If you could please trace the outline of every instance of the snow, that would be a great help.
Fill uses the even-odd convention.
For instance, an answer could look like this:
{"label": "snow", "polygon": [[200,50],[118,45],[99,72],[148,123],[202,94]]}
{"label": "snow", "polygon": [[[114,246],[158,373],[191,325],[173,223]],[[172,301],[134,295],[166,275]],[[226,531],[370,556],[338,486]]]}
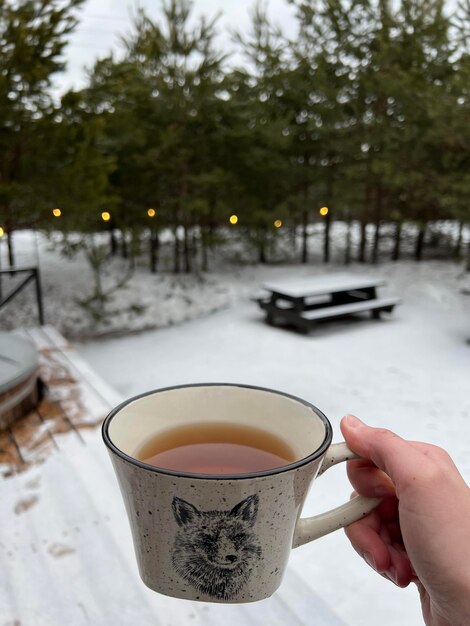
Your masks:
{"label": "snow", "polygon": [[[263,269],[246,262],[255,260],[257,253],[230,229],[220,233],[226,242],[219,243],[217,256],[211,255],[212,272],[198,275],[173,275],[168,270],[172,267],[171,232],[161,232],[161,272],[152,275],[149,271],[144,240],[142,254],[131,273],[128,260],[108,256],[104,262],[102,279],[103,289],[110,292],[103,319],[97,321],[80,302],[90,297],[94,288],[94,279],[89,263],[81,251],[71,257],[61,253],[62,234],[53,231],[47,238],[43,233],[25,230],[13,233],[17,267],[39,266],[44,295],[45,320],[70,339],[78,339],[128,334],[185,322],[205,316],[228,307],[260,288],[262,283],[297,278],[343,272],[344,246],[347,224],[335,221],[330,228],[332,265],[324,266],[321,262],[323,224],[317,222],[309,227],[310,265],[299,267],[294,264],[300,253],[293,248],[291,234],[278,234],[277,248],[269,250],[269,257],[276,265]],[[414,263],[382,264],[377,268],[351,266],[348,270],[360,275],[366,273],[384,275],[405,284],[416,271],[422,275],[423,283],[417,286],[420,291],[407,294],[420,301],[422,295],[434,299],[443,298],[441,306],[461,306],[459,288],[470,284],[470,275],[466,277],[461,264],[433,262],[419,265]],[[4,308],[0,309],[0,329],[35,326],[38,322],[34,285],[30,284]],[[457,222],[439,222],[440,239],[449,247],[456,236]],[[413,244],[414,226],[410,225],[402,233],[402,252],[409,257]],[[392,245],[390,228],[384,226],[380,253],[389,257]],[[1,280],[4,296],[24,277],[4,275]],[[359,238],[359,225],[354,222],[351,233],[352,251],[355,255]],[[4,236],[0,241],[0,267],[7,266],[6,240]],[[108,250],[108,233],[95,235],[96,243]],[[441,252],[432,246],[433,231],[429,228],[428,254]],[[452,287],[442,294],[439,288],[440,277]],[[470,228],[463,232],[463,246],[470,240]],[[433,268],[438,268],[437,283],[436,288]],[[113,289],[121,281],[125,282],[121,289]]]}
{"label": "snow", "polygon": [[[90,265],[81,251],[71,258],[60,253],[60,235],[55,233],[49,238],[31,231],[17,231],[14,238],[18,268],[39,265],[44,296],[45,322],[53,325],[63,334],[70,338],[98,336],[139,331],[178,323],[207,314],[230,304],[232,297],[230,289],[219,282],[211,275],[197,277],[184,275],[176,276],[167,273],[154,275],[144,265],[139,265],[129,274],[128,262],[118,258],[106,259],[103,280],[104,290],[112,290],[104,319],[97,322],[78,301],[83,301],[92,294],[94,282]],[[38,323],[34,286],[31,284],[0,312],[0,328],[8,329],[20,326],[28,327]],[[2,278],[5,295],[20,279],[9,279],[8,275]],[[6,251],[0,244],[0,265],[6,265]],[[114,291],[113,287],[127,275],[128,279],[123,287]]]}
{"label": "snow", "polygon": [[[404,303],[382,319],[344,320],[321,324],[309,337],[264,324],[262,312],[248,297],[264,283],[344,272],[336,253],[334,264],[255,266],[235,267],[221,263],[203,285],[188,277],[184,284],[168,275],[155,277],[139,267],[134,280],[113,305],[144,300],[148,307],[142,316],[122,318],[110,328],[120,332],[157,326],[161,328],[124,336],[98,339],[74,344],[86,361],[124,397],[164,386],[198,382],[236,382],[270,387],[305,398],[323,410],[332,423],[336,441],[340,441],[339,421],[346,412],[354,413],[372,425],[388,427],[406,438],[431,442],[448,449],[466,480],[470,482],[469,392],[470,358],[470,298],[459,293],[470,281],[461,264],[443,261],[382,263],[378,266],[350,265],[348,273],[383,277],[387,283],[378,294],[398,296]],[[371,626],[422,625],[418,595],[413,586],[403,591],[371,571],[355,553],[342,532],[337,532],[293,551],[289,567],[350,626]],[[60,259],[43,238],[37,240],[46,292],[46,319],[74,337],[92,334],[96,331],[74,304],[74,294],[89,287],[85,260]],[[347,500],[350,491],[343,466],[336,466],[315,482],[302,514],[311,516]],[[0,323],[19,326],[34,314],[11,302],[8,320]],[[25,253],[24,243],[31,244],[31,234],[21,232],[17,239],[18,248]],[[255,609],[258,617],[265,604]]]}
{"label": "snow", "polygon": [[[465,341],[470,335],[470,300],[459,294],[461,267],[449,263],[427,262],[420,265],[409,263],[389,264],[370,272],[386,277],[388,292],[402,298],[404,302],[390,317],[377,321],[338,321],[322,325],[308,337],[265,325],[255,304],[243,298],[230,308],[180,326],[117,339],[82,344],[77,348],[99,373],[126,397],[166,385],[214,381],[254,384],[282,390],[307,399],[323,410],[332,422],[336,440],[340,440],[339,421],[343,413],[352,412],[372,424],[390,428],[407,438],[426,441],[442,446],[449,451],[466,479],[470,481],[469,395],[470,347]],[[410,626],[422,624],[418,595],[413,587],[402,591],[369,570],[350,547],[343,533],[337,532],[293,552],[290,565],[347,624],[366,626],[406,624]],[[315,483],[305,507],[304,516],[328,509],[347,499],[349,491],[343,467],[333,469]],[[257,273],[259,282],[275,276],[283,279],[309,273],[315,268],[279,268],[247,269],[248,274]]]}

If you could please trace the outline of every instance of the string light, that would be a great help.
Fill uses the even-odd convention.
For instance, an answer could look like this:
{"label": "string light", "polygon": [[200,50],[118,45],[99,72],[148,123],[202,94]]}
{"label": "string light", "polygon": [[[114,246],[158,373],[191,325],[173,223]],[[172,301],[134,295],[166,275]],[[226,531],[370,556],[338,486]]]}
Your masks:
{"label": "string light", "polygon": [[282,227],[282,220],[278,219],[276,219],[273,224],[274,224],[274,227],[277,228],[277,229]]}
{"label": "string light", "polygon": [[53,216],[56,217],[60,217],[62,213],[60,209],[58,208],[54,208],[52,212]]}
{"label": "string light", "polygon": [[108,222],[111,218],[111,216],[109,212],[105,211],[101,213],[101,217],[103,221]]}
{"label": "string light", "polygon": [[319,211],[320,215],[325,216],[327,215],[329,211],[328,207],[324,206],[326,207],[319,208],[321,209]]}
{"label": "string light", "polygon": [[151,218],[155,217],[156,213],[155,209],[151,208],[150,207],[147,211],[148,216]]}
{"label": "string light", "polygon": [[238,223],[238,216],[234,214],[230,216],[229,220],[232,225],[234,225]]}

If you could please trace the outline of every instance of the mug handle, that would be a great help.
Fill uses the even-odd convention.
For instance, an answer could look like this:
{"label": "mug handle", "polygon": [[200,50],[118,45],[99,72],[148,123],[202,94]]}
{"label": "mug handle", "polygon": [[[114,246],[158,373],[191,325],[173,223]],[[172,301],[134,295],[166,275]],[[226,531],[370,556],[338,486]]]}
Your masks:
{"label": "mug handle", "polygon": [[[381,502],[381,498],[372,498],[361,496],[356,496],[346,503],[327,512],[308,518],[299,519],[294,534],[292,547],[295,548],[346,526],[364,517],[369,513]],[[326,453],[317,476],[321,475],[328,469],[337,463],[360,458],[360,457],[350,450],[345,442],[331,445]]]}

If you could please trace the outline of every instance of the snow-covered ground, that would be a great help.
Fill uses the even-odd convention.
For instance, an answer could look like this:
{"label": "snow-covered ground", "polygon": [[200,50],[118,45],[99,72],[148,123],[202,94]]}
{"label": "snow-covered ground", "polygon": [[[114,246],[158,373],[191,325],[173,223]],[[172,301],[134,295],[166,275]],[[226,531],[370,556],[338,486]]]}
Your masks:
{"label": "snow-covered ground", "polygon": [[[150,274],[144,259],[130,275],[128,262],[118,258],[108,258],[104,264],[102,282],[104,291],[111,291],[109,301],[106,305],[106,318],[97,322],[79,301],[84,301],[93,293],[94,281],[90,265],[81,251],[71,258],[61,253],[60,234],[56,233],[49,239],[40,233],[29,231],[17,231],[14,238],[17,267],[39,266],[44,296],[44,306],[46,323],[54,325],[60,332],[70,338],[99,336],[137,331],[180,323],[188,319],[202,316],[229,305],[232,299],[232,294],[229,288],[223,285],[212,275],[197,277],[184,275],[176,276],[168,273]],[[32,282],[0,312],[0,328],[6,329],[21,326],[32,326],[38,323],[34,286]],[[7,274],[2,280],[4,294],[22,279],[22,275],[10,279]],[[3,238],[0,242],[0,265],[7,265],[6,242]],[[125,277],[129,277],[120,289],[112,288]]]}
{"label": "snow-covered ground", "polygon": [[[139,317],[123,319],[112,329],[124,331],[152,326],[169,326],[132,335],[76,343],[76,347],[97,371],[125,397],[155,388],[192,382],[215,381],[249,383],[282,390],[309,400],[322,409],[332,422],[336,441],[340,440],[339,419],[348,411],[356,414],[369,423],[390,428],[407,438],[428,441],[448,449],[464,476],[470,483],[470,344],[470,297],[460,294],[461,287],[470,286],[470,279],[461,265],[442,261],[411,262],[406,261],[370,267],[353,264],[347,271],[383,276],[388,284],[380,293],[397,295],[404,300],[391,316],[381,320],[339,321],[322,324],[309,336],[268,326],[249,296],[264,281],[345,271],[340,265],[292,265],[231,267],[224,263],[202,284],[187,278],[185,284],[169,275],[154,276],[139,268],[131,285],[117,296],[116,304],[146,302],[147,308]],[[417,626],[422,624],[417,593],[413,588],[401,590],[372,572],[350,547],[343,533],[337,532],[294,551],[289,564],[349,626]],[[56,252],[48,251],[44,238],[37,239],[45,292],[47,321],[72,336],[87,334],[93,329],[73,300],[76,293],[86,293],[90,280],[84,259],[60,259]],[[316,482],[307,501],[303,515],[311,515],[336,505],[350,497],[344,466],[335,467]],[[32,302],[18,300],[0,313],[0,323],[3,327],[35,323]],[[17,244],[19,253],[32,264],[37,253],[31,233],[18,233]]]}
{"label": "snow-covered ground", "polygon": [[[323,324],[309,337],[265,325],[256,305],[242,297],[231,308],[182,325],[123,338],[82,344],[77,347],[96,370],[125,396],[168,385],[207,381],[241,382],[279,389],[305,398],[321,408],[332,421],[336,440],[340,439],[339,420],[345,412],[353,412],[370,423],[391,428],[406,438],[428,441],[444,447],[451,453],[466,479],[470,482],[470,396],[468,392],[470,375],[470,299],[459,294],[461,267],[449,263],[427,262],[420,265],[406,262],[369,270],[388,278],[387,292],[401,296],[405,302],[389,318],[378,321],[345,321]],[[341,531],[293,551],[290,564],[348,625],[355,626],[412,626],[422,624],[417,593],[413,587],[402,591],[369,570],[351,548]],[[342,466],[333,469],[316,482],[306,504],[304,515],[310,515],[334,506],[347,498],[350,493]],[[246,269],[245,281],[248,286],[274,276],[283,278],[322,272],[323,268],[276,267]],[[352,267],[351,271],[364,272],[364,268]]]}
{"label": "snow-covered ground", "polygon": [[[335,221],[331,227],[331,265],[325,266],[321,263],[323,224],[315,223],[310,226],[309,248],[310,264],[306,267],[296,267],[293,262],[299,258],[300,237],[294,250],[291,233],[278,233],[276,248],[268,250],[269,258],[277,265],[263,269],[246,263],[256,258],[256,252],[232,230],[224,232],[225,241],[219,244],[217,253],[210,257],[211,272],[201,275],[174,275],[168,271],[172,265],[171,234],[165,231],[160,234],[162,245],[160,264],[163,271],[156,274],[149,273],[145,241],[133,271],[129,272],[129,262],[119,257],[107,257],[104,261],[100,278],[104,292],[109,292],[102,319],[97,320],[90,307],[82,305],[93,293],[95,286],[94,274],[82,250],[71,257],[63,254],[62,235],[57,231],[48,237],[38,231],[17,231],[13,234],[17,267],[39,266],[44,295],[45,320],[70,339],[96,338],[160,328],[198,318],[230,306],[255,290],[263,277],[277,276],[285,272],[289,275],[298,273],[310,275],[337,271],[343,261],[347,224]],[[450,264],[388,264],[380,266],[378,271],[408,285],[410,272],[423,272],[424,288],[431,299],[443,297],[433,283],[440,280],[449,281],[449,287],[457,287],[470,279],[463,276],[462,266]],[[38,322],[34,285],[30,284],[0,311],[0,329],[32,326]],[[433,246],[437,226],[430,227],[426,255],[435,257],[450,248],[456,236],[456,222],[439,222],[440,249]],[[417,227],[408,224],[402,234],[402,251],[406,258],[411,256]],[[393,228],[384,225],[379,258],[390,258]],[[7,276],[1,277],[2,292],[5,296],[25,275]],[[354,223],[351,231],[352,255],[356,255],[359,238],[359,224]],[[7,266],[6,237],[0,239],[0,267]],[[108,251],[108,233],[94,236],[94,241]],[[447,306],[458,306],[459,297],[449,289]],[[470,238],[470,230],[466,229],[463,235],[463,248]],[[367,252],[369,256],[373,229],[370,224]],[[351,271],[363,272],[362,268],[352,266]],[[120,289],[113,289],[120,282],[124,283]],[[421,294],[409,294],[419,299]]]}

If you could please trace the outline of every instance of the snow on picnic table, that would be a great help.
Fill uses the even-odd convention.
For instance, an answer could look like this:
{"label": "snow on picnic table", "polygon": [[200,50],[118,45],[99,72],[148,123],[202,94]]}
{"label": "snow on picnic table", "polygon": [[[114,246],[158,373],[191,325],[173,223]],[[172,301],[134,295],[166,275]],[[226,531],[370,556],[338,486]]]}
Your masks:
{"label": "snow on picnic table", "polygon": [[[256,305],[247,298],[254,285],[273,279],[284,279],[343,270],[339,268],[306,267],[246,268],[235,278],[226,277],[227,283],[237,284],[239,298],[230,308],[181,325],[121,338],[78,344],[77,348],[98,372],[125,397],[164,386],[209,381],[246,383],[278,389],[307,399],[323,410],[332,422],[336,441],[340,441],[339,420],[346,412],[352,412],[371,424],[390,428],[407,438],[430,442],[448,449],[466,480],[470,482],[470,398],[468,382],[470,378],[470,299],[458,293],[464,277],[460,265],[440,262],[411,263],[383,264],[377,268],[352,267],[350,271],[383,276],[388,283],[379,293],[399,296],[405,302],[382,320],[336,321],[320,325],[309,337],[266,325]],[[352,550],[342,532],[337,532],[293,551],[289,564],[344,621],[352,626],[371,626],[422,625],[418,596],[414,586],[402,591],[372,572]],[[312,515],[337,505],[349,497],[350,488],[347,483],[344,465],[332,469],[315,483],[304,508],[304,515]]]}

